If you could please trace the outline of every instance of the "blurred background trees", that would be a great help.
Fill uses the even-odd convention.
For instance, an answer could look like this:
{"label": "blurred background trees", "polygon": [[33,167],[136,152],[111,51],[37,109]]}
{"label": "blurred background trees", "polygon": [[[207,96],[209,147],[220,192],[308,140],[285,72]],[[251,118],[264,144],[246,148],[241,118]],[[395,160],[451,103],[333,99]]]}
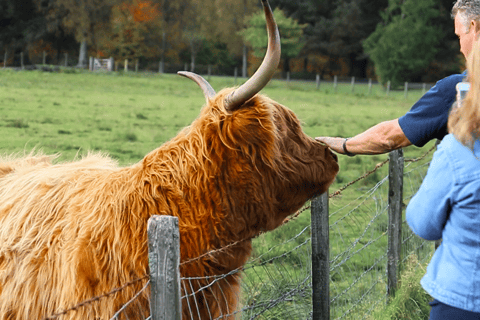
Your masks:
{"label": "blurred background trees", "polygon": [[439,15],[439,10],[435,8],[435,0],[424,0],[420,1],[412,0],[390,0],[387,9],[382,15],[382,21],[378,24],[376,29],[364,42],[365,51],[369,54],[376,68],[376,73],[382,82],[391,80],[393,86],[397,86],[403,82],[420,77],[434,58],[438,50],[437,45],[442,38],[433,22]]}
{"label": "blurred background trees", "polygon": [[[88,56],[113,57],[118,61],[132,59],[159,64],[185,64],[194,72],[197,65],[214,65],[218,72],[228,74],[236,67],[246,76],[253,71],[267,43],[261,4],[259,0],[71,0],[2,0],[0,4],[0,52],[5,52],[11,61],[20,52],[24,52],[26,61],[45,52],[52,62],[61,59],[64,53],[77,57],[79,66],[86,66]],[[407,81],[435,81],[464,67],[450,14],[452,0],[337,0],[269,0],[278,22],[282,40],[282,71],[304,78],[320,74],[323,79],[330,79],[334,76],[365,78],[377,78],[383,82],[391,80],[398,84]]]}

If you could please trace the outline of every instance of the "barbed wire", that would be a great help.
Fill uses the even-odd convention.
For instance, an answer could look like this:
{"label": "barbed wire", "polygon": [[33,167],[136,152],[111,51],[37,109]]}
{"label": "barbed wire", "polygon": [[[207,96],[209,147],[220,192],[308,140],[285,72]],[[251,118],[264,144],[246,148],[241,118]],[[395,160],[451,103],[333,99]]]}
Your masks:
{"label": "barbed wire", "polygon": [[411,159],[405,159],[404,162],[411,162],[409,163],[417,162],[422,160],[429,154],[438,146],[436,144],[430,148],[426,153],[421,156],[417,158]]}
{"label": "barbed wire", "polygon": [[56,319],[61,316],[65,315],[71,311],[75,311],[83,307],[113,295],[123,290],[128,287],[146,279],[148,279],[151,277],[149,275],[145,275],[141,277],[128,282],[122,286],[114,289],[111,291],[84,301],[79,303],[76,305],[72,307],[59,312],[47,317],[45,317],[41,320],[49,320]]}
{"label": "barbed wire", "polygon": [[139,297],[142,292],[146,290],[146,289],[150,283],[150,279],[149,279],[141,290],[136,293],[135,296],[126,303],[125,303],[123,307],[118,310],[111,318],[110,320],[118,320],[118,316],[137,298]]}
{"label": "barbed wire", "polygon": [[[111,296],[138,282],[151,278],[148,274],[127,283],[120,287],[116,288],[109,292],[92,298],[79,303],[72,307],[44,318],[41,320],[52,320],[64,315],[72,311],[75,311],[83,307],[96,302],[100,300]],[[261,236],[264,232],[257,234],[257,235],[233,242],[221,248],[211,250],[199,256],[180,263],[181,266],[197,261],[208,256],[211,256],[235,246],[246,241],[248,241]],[[372,170],[366,172],[361,176],[349,182],[328,196],[329,199],[333,198],[339,195],[348,188],[354,184],[366,178],[374,173],[391,160],[387,159],[382,162],[377,164]],[[303,212],[311,208],[311,205],[306,205],[295,213],[283,221],[282,226],[296,219]],[[421,161],[437,147],[435,145],[420,157],[411,159],[406,159],[403,161],[411,163]]]}

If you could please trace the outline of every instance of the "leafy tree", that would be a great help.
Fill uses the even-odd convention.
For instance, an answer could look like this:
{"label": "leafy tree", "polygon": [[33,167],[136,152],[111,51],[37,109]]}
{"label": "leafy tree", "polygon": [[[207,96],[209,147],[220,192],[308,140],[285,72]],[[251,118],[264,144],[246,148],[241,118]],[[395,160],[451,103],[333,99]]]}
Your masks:
{"label": "leafy tree", "polygon": [[[332,13],[336,6],[334,1],[328,0],[299,0],[295,1],[287,0],[273,0],[271,6],[280,8],[287,16],[297,21],[301,24],[309,24],[311,27],[323,17],[330,17]],[[307,27],[306,33],[308,33],[308,29]]]}
{"label": "leafy tree", "polygon": [[437,2],[437,6],[440,14],[432,20],[432,24],[436,26],[439,34],[441,38],[438,42],[437,47],[437,52],[435,58],[431,62],[426,73],[418,77],[415,81],[434,82],[451,74],[461,72],[464,68],[464,58],[460,51],[458,39],[454,32],[454,22],[451,16],[451,10],[453,3],[451,0],[442,0]]}
{"label": "leafy tree", "polygon": [[431,22],[434,18],[438,17],[439,13],[435,6],[434,0],[425,0],[421,1],[411,0],[389,0],[389,7],[383,15],[383,23],[378,24],[374,33],[372,33],[364,43],[365,51],[369,53],[371,58],[375,64],[376,72],[382,83],[386,83],[388,80],[392,81],[392,85],[398,85],[424,71],[425,69],[434,58],[437,51],[437,45],[441,37],[437,28]]}
{"label": "leafy tree", "polygon": [[235,0],[214,0],[215,5],[212,12],[207,13],[207,16],[212,17],[212,13],[215,12],[215,19],[211,20],[215,32],[207,32],[207,39],[211,41],[224,43],[233,56],[238,58],[242,57],[242,76],[247,78],[247,61],[248,49],[242,37],[238,32],[246,27],[245,22],[247,17],[251,15],[261,7],[260,1],[256,0],[245,0],[241,1]]}
{"label": "leafy tree", "polygon": [[260,4],[258,0],[188,0],[184,2],[179,19],[183,28],[182,37],[189,49],[191,68],[196,64],[197,55],[207,52],[203,47],[213,44],[217,46],[223,43],[234,57],[244,56],[244,62],[243,75],[246,76],[246,56],[247,52],[241,37],[237,32],[245,27],[244,25],[245,17],[254,12]]}
{"label": "leafy tree", "polygon": [[363,50],[362,43],[375,29],[376,24],[381,20],[379,12],[382,8],[386,7],[387,0],[341,0],[336,2],[334,7],[330,7],[330,9],[326,15],[318,17],[312,28],[307,28],[307,32],[309,47],[309,52],[319,53],[329,57],[326,68],[331,70],[336,68],[336,61],[340,58],[345,58],[349,61],[350,73],[351,76],[366,77],[367,60]]}
{"label": "leafy tree", "polygon": [[44,17],[38,14],[36,4],[31,0],[20,1],[14,0],[2,0],[0,3],[0,48],[3,50],[13,52],[23,51],[27,49],[30,44],[41,38],[47,33],[46,24]]}
{"label": "leafy tree", "polygon": [[[284,59],[284,72],[290,71],[289,66],[289,62],[290,58],[296,57],[305,45],[305,41],[303,38],[303,31],[306,25],[298,24],[298,22],[291,18],[286,17],[282,10],[276,8],[273,13],[279,30],[282,49],[282,55]],[[263,57],[266,51],[268,40],[268,36],[266,30],[266,21],[263,11],[262,11],[247,18],[247,28],[240,32],[245,42],[250,44],[253,50],[253,54],[258,57]]]}
{"label": "leafy tree", "polygon": [[124,2],[118,5],[113,6],[111,16],[111,27],[110,32],[104,43],[107,55],[111,55],[118,58],[127,59],[136,59],[142,57],[150,57],[157,56],[161,49],[162,27],[162,19],[159,4],[148,0],[133,0],[128,2]]}
{"label": "leafy tree", "polygon": [[99,48],[99,40],[103,37],[108,36],[111,8],[121,0],[36,0],[47,4],[44,11],[47,16],[61,18],[61,24],[66,33],[70,33],[74,35],[76,40],[80,43],[79,66],[85,66],[87,63],[87,45],[92,45],[96,52]]}

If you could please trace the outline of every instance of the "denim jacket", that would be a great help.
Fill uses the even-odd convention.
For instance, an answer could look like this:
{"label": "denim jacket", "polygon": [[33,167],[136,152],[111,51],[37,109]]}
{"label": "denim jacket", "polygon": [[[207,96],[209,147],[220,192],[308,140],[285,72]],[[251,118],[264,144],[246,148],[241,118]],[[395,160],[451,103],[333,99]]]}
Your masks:
{"label": "denim jacket", "polygon": [[408,205],[406,212],[407,222],[415,234],[427,240],[436,240],[443,239],[441,244],[434,254],[421,281],[421,285],[434,298],[448,305],[473,312],[480,312],[480,142],[476,140],[474,151],[461,144],[453,135],[449,134],[443,140],[434,155],[426,176],[420,188]]}

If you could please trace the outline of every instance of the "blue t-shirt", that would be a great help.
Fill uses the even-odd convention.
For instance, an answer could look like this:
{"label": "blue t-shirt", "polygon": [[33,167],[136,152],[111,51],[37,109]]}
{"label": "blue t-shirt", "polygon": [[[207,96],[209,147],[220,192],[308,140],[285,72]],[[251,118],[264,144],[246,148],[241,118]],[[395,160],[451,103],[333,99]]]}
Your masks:
{"label": "blue t-shirt", "polygon": [[456,98],[456,84],[462,81],[466,77],[466,72],[449,76],[437,82],[435,86],[430,89],[421,99],[417,101],[405,115],[399,118],[399,124],[405,135],[412,144],[421,147],[434,138],[441,140],[447,133],[447,125],[449,112]]}

